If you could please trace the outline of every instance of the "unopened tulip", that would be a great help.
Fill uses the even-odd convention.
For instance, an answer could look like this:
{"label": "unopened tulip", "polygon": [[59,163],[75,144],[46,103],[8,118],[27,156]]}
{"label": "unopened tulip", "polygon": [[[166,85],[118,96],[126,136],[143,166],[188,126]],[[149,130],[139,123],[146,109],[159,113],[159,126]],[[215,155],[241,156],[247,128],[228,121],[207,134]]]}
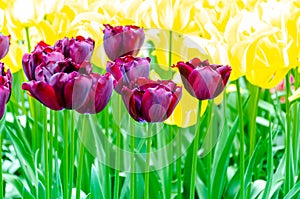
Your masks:
{"label": "unopened tulip", "polygon": [[8,69],[6,73],[4,70],[4,64],[0,62],[0,119],[2,118],[5,110],[6,103],[9,101],[11,93],[12,80],[12,76],[10,70]]}
{"label": "unopened tulip", "polygon": [[139,77],[136,82],[131,82],[130,87],[124,86],[122,90],[122,97],[128,111],[132,118],[137,121],[142,122],[161,122],[167,119],[172,113],[179,101],[181,97],[182,93],[182,88],[178,86],[172,81],[153,81],[148,79],[144,77]]}
{"label": "unopened tulip", "polygon": [[150,59],[149,57],[145,58],[134,57],[130,55],[126,55],[128,56],[121,57],[116,59],[115,62],[107,62],[107,64],[106,68],[107,72],[111,73],[117,82],[118,83],[115,85],[115,89],[120,95],[121,93],[122,88],[124,85],[129,86],[130,81],[134,81],[139,77],[145,77],[149,78],[150,66]]}
{"label": "unopened tulip", "polygon": [[176,66],[172,66],[178,68],[181,75],[182,81],[187,91],[193,96],[201,100],[212,99],[219,95],[223,90],[228,81],[231,71],[231,67],[226,65],[227,66],[212,64],[211,66],[207,60],[203,61],[197,58],[195,58],[190,61],[185,63],[186,62],[178,62]]}
{"label": "unopened tulip", "polygon": [[10,36],[5,36],[1,34],[0,35],[0,59],[2,59],[8,52],[10,44]]}
{"label": "unopened tulip", "polygon": [[103,31],[104,35],[104,48],[107,55],[109,59],[113,61],[120,57],[127,55],[131,55],[136,56],[138,53],[143,44],[145,38],[144,29],[137,26],[130,25],[126,26],[116,26],[114,27],[108,24],[104,24],[105,28]]}

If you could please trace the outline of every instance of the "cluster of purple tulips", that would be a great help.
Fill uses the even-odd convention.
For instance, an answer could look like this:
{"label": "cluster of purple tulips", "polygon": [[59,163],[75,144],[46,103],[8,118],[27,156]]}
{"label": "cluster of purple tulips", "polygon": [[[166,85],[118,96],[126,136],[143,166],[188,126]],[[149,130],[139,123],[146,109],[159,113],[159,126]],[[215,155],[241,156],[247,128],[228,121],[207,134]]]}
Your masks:
{"label": "cluster of purple tulips", "polygon": [[[103,31],[104,35],[104,48],[109,60],[106,66],[107,73],[103,75],[93,72],[93,68],[91,63],[91,59],[94,48],[94,40],[90,38],[87,39],[81,36],[74,38],[66,38],[59,40],[52,46],[47,44],[42,41],[38,43],[34,50],[28,54],[24,54],[22,62],[24,73],[29,81],[22,84],[22,89],[28,91],[30,95],[52,110],[73,109],[80,113],[85,113],[92,114],[99,113],[107,104],[114,90],[121,95],[127,109],[133,119],[140,122],[161,122],[167,119],[172,113],[181,98],[182,92],[182,88],[170,80],[162,80],[154,81],[149,79],[150,65],[150,57],[144,58],[136,57],[145,39],[145,34],[142,28],[135,26],[119,26],[113,27],[107,23]],[[201,100],[214,98],[222,92],[227,82],[231,72],[231,66],[215,65],[210,65],[207,60],[203,61],[197,58],[193,58],[190,62],[179,62],[171,67],[177,67],[181,75],[184,86],[191,95]],[[0,63],[0,117],[2,118],[5,109],[5,105],[10,98],[12,81],[11,74],[9,69],[5,72],[3,63]],[[9,48],[9,36],[0,36],[0,59],[5,56]]]}

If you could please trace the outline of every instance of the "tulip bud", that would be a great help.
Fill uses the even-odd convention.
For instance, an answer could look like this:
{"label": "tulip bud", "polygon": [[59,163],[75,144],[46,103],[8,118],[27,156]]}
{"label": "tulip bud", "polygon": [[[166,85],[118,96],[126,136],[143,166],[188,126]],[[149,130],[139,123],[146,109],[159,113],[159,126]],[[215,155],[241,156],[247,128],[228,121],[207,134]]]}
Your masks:
{"label": "tulip bud", "polygon": [[124,86],[122,90],[122,97],[128,111],[132,118],[137,121],[142,122],[161,122],[167,119],[172,113],[179,101],[181,97],[182,93],[182,88],[178,86],[172,81],[153,81],[148,79],[144,77],[139,77],[136,82],[132,82],[129,87]]}
{"label": "tulip bud", "polygon": [[120,57],[127,55],[131,55],[136,56],[138,53],[143,44],[145,37],[144,30],[141,28],[137,26],[131,26],[133,25],[125,26],[117,26],[113,27],[109,24],[105,24],[105,29],[103,30],[104,36],[104,48],[107,55],[109,59],[113,61]]}
{"label": "tulip bud", "polygon": [[6,73],[4,70],[4,64],[0,62],[0,119],[3,117],[5,109],[6,104],[9,100],[11,95],[12,77],[10,70],[8,69]]}
{"label": "tulip bud", "polygon": [[129,86],[130,81],[134,81],[139,77],[145,77],[149,78],[150,66],[150,59],[149,57],[145,58],[134,57],[130,55],[126,55],[128,56],[118,58],[113,62],[109,62],[108,60],[106,68],[107,72],[111,73],[117,82],[118,83],[115,85],[115,89],[120,95],[123,85]]}
{"label": "tulip bud", "polygon": [[[110,98],[112,94],[113,88],[113,77],[108,73],[102,76],[96,73],[91,73],[90,75],[92,79],[92,86],[89,93],[88,94],[88,98],[87,98],[82,106],[76,110],[80,113],[98,113],[103,110],[109,101]],[[79,88],[78,88],[77,87],[79,93],[83,90]]]}
{"label": "tulip bud", "polygon": [[203,61],[197,58],[193,58],[190,62],[183,63],[185,62],[178,62],[176,66],[172,66],[178,68],[181,75],[181,78],[186,90],[193,96],[200,100],[212,99],[219,95],[223,90],[229,78],[231,71],[231,66],[215,65],[217,64],[210,65],[207,60]]}
{"label": "tulip bud", "polygon": [[4,58],[5,56],[8,52],[10,44],[10,36],[5,36],[1,34],[0,35],[0,59]]}

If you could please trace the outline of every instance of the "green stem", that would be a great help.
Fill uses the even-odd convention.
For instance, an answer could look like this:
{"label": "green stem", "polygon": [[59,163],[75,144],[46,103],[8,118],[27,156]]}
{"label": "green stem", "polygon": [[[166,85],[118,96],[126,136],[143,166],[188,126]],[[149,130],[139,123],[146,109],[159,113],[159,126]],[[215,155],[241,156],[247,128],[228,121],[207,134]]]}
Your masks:
{"label": "green stem", "polygon": [[198,113],[198,118],[196,134],[194,140],[193,150],[192,163],[191,174],[190,189],[189,191],[190,199],[194,199],[195,197],[195,186],[196,182],[197,168],[197,155],[199,142],[200,136],[201,118],[201,110],[202,102],[203,101],[199,100],[198,105],[198,110],[197,115]]}
{"label": "green stem", "polygon": [[64,115],[64,123],[65,127],[64,132],[64,187],[63,185],[64,191],[64,198],[68,199],[68,191],[69,193],[68,187],[69,189],[68,176],[69,169],[68,162],[69,154],[68,150],[69,144],[69,110],[65,110]]}
{"label": "green stem", "polygon": [[285,145],[286,161],[286,165],[285,169],[286,174],[285,185],[285,193],[286,195],[291,188],[293,183],[293,179],[291,167],[291,161],[292,161],[291,157],[291,153],[290,149],[291,145],[291,128],[290,108],[290,104],[288,98],[290,95],[290,73],[288,73],[286,77],[286,95],[285,99],[286,105],[286,134]]}
{"label": "green stem", "polygon": [[[105,187],[106,198],[111,198],[111,183],[110,172],[110,168],[109,166],[105,166],[105,176],[106,180]],[[107,138],[109,141],[109,114],[108,110],[109,106],[107,106],[104,110],[105,114],[104,115],[105,119],[104,117],[105,133]],[[106,143],[105,146],[105,150],[107,154],[106,157],[106,162],[109,163],[110,163],[110,151],[108,143]]]}
{"label": "green stem", "polygon": [[[168,185],[166,187],[167,192],[166,194],[167,198],[171,198],[172,190],[172,185],[173,169],[173,165],[171,162],[168,167],[165,168],[168,169]],[[170,138],[172,141],[173,135],[173,130],[171,125],[169,125],[168,127],[169,133],[168,131],[169,136],[163,141],[165,141],[164,143],[166,146],[168,142],[169,144]],[[170,148],[167,152],[167,156],[165,161],[168,162],[168,157],[172,157],[173,159],[173,149],[171,146]]]}
{"label": "green stem", "polygon": [[26,35],[27,45],[28,51],[30,54],[31,50],[30,36],[29,33],[29,27],[25,27]]}
{"label": "green stem", "polygon": [[[55,163],[55,176],[56,182],[55,180],[56,190],[60,190],[60,184],[57,180],[59,175],[59,164],[58,162],[59,158],[58,151],[59,153],[58,142],[59,126],[59,121],[58,116],[59,112],[54,112],[54,139],[53,144],[55,152],[54,165]],[[57,192],[56,194],[58,194]]]}
{"label": "green stem", "polygon": [[251,107],[252,112],[250,120],[250,144],[249,155],[251,156],[254,150],[256,142],[256,119],[258,108],[258,103],[259,99],[260,89],[259,87],[253,86],[254,92],[253,91],[254,95],[253,103]]}
{"label": "green stem", "polygon": [[[69,184],[69,192],[71,193],[72,191],[73,186],[74,170],[74,165],[75,149],[75,140],[74,135],[75,137],[74,118],[74,113],[72,110],[71,115],[71,129],[70,134],[71,132],[70,150],[71,150],[70,153],[70,167]],[[71,198],[71,194],[69,195],[69,199]]]}
{"label": "green stem", "polygon": [[130,120],[130,124],[131,138],[131,165],[130,182],[130,199],[135,199],[135,139],[134,124],[134,120],[133,122],[131,118]]}
{"label": "green stem", "polygon": [[51,193],[49,177],[49,162],[48,145],[48,139],[47,122],[47,108],[45,107],[43,107],[44,116],[43,123],[44,141],[44,154],[45,172],[45,178],[46,194],[46,198],[49,199],[51,198]]}
{"label": "green stem", "polygon": [[211,151],[207,154],[207,179],[208,195],[208,199],[211,199],[211,193],[212,195],[211,188],[212,190],[211,183],[211,176],[212,152],[212,144],[213,146],[212,139],[212,134],[210,126],[212,116],[213,104],[214,106],[213,100],[210,100],[209,103],[208,115],[207,128],[206,136],[209,136],[209,146]]}
{"label": "green stem", "polygon": [[181,133],[180,129],[178,129],[177,142],[177,158],[178,158],[176,162],[176,167],[177,183],[177,197],[178,199],[182,199],[181,188],[181,177],[182,169],[181,167],[182,163],[182,159],[180,155],[181,155]]}
{"label": "green stem", "polygon": [[[300,130],[298,130],[299,126],[299,111],[298,109],[299,103],[296,102],[293,106],[294,106],[294,110],[293,133],[293,150],[294,158],[295,166],[294,164],[295,172],[296,173],[300,172],[299,171],[298,165],[299,163],[299,158],[300,154],[298,150],[300,149],[298,142],[299,143],[300,136],[299,138],[300,132]],[[294,76],[295,81],[294,85],[296,89],[299,88],[299,74],[297,70],[297,69],[294,70],[295,78]]]}
{"label": "green stem", "polygon": [[[117,148],[116,153],[116,164],[115,175],[114,192],[114,199],[118,199],[119,198],[120,180],[119,172],[120,166],[120,159],[121,153],[120,155],[121,143],[121,125],[119,124],[115,124],[116,128],[116,144]],[[120,98],[118,98],[118,121],[121,121],[121,106],[122,102]]]}
{"label": "green stem", "polygon": [[240,139],[240,198],[243,199],[245,198],[245,190],[244,184],[245,186],[244,177],[245,168],[244,151],[244,119],[242,101],[242,96],[241,96],[239,80],[236,80],[237,96],[238,110],[240,121],[239,121]]}
{"label": "green stem", "polygon": [[272,145],[272,124],[270,116],[269,117],[269,140],[268,144],[267,161],[267,183],[265,188],[264,193],[262,198],[269,198],[269,194],[271,189],[273,177],[273,162]]}
{"label": "green stem", "polygon": [[151,124],[150,123],[146,124],[148,125],[147,145],[146,152],[146,156],[145,173],[145,185],[144,189],[145,191],[144,195],[144,199],[149,199],[149,187],[150,189],[149,182],[150,166],[150,159],[151,153],[150,155],[151,150],[151,146],[152,132]]}
{"label": "green stem", "polygon": [[49,158],[50,156],[49,163],[50,167],[49,168],[49,178],[50,186],[50,190],[52,190],[52,182],[53,172],[52,174],[53,166],[53,130],[54,114],[53,110],[50,110],[50,132],[49,137],[50,135],[49,144]]}
{"label": "green stem", "polygon": [[83,115],[83,123],[81,133],[81,139],[82,139],[80,143],[80,148],[78,164],[77,178],[76,183],[76,199],[80,199],[80,192],[81,188],[82,174],[83,167],[84,155],[85,149],[84,145],[85,131],[85,127],[87,120],[88,115]]}
{"label": "green stem", "polygon": [[[169,55],[168,59],[169,61],[168,65],[171,66],[172,64],[172,30],[169,30]],[[170,70],[171,70],[170,66],[169,69]]]}

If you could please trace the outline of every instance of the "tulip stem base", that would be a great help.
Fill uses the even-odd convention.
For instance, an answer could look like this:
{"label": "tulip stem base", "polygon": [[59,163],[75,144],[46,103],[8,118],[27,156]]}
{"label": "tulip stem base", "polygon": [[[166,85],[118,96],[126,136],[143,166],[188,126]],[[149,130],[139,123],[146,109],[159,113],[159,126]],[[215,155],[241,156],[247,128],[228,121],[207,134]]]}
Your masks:
{"label": "tulip stem base", "polygon": [[83,165],[84,157],[85,148],[84,146],[84,142],[86,127],[87,117],[88,117],[87,115],[83,115],[83,120],[81,134],[80,150],[79,154],[78,167],[76,183],[76,199],[80,199],[81,182],[82,176]]}
{"label": "tulip stem base", "polygon": [[68,189],[69,187],[68,178],[69,180],[68,176],[69,172],[68,165],[68,160],[69,156],[68,152],[69,142],[69,110],[65,110],[64,115],[64,123],[65,127],[64,132],[64,182],[64,187],[63,185],[64,191],[64,198],[68,199],[68,194],[69,190]]}
{"label": "tulip stem base", "polygon": [[286,128],[285,147],[286,161],[285,172],[286,180],[285,178],[284,189],[284,193],[287,194],[291,188],[293,183],[293,175],[291,161],[291,125],[290,108],[290,104],[288,98],[290,95],[290,73],[288,73],[286,77],[286,94],[285,98],[286,106]]}
{"label": "tulip stem base", "polygon": [[197,168],[197,155],[199,142],[200,136],[201,129],[200,131],[201,123],[201,112],[202,102],[203,101],[199,100],[198,105],[198,113],[197,111],[198,117],[196,133],[194,140],[193,150],[192,163],[191,175],[190,190],[189,194],[190,198],[190,199],[194,199],[195,197],[195,186],[196,182]]}
{"label": "tulip stem base", "polygon": [[135,199],[135,144],[134,127],[134,122],[131,118],[130,120],[130,124],[131,138],[130,137],[131,145],[131,165],[130,182],[130,199]]}
{"label": "tulip stem base", "polygon": [[[176,162],[176,167],[177,181],[178,179],[177,186],[177,197],[178,199],[182,199],[181,188],[181,177],[182,169],[181,167],[182,163],[182,159],[180,155],[181,153],[181,133],[180,129],[177,129],[177,134],[178,132],[177,139],[177,158],[178,158]],[[176,128],[176,127],[177,126],[173,127]]]}
{"label": "tulip stem base", "polygon": [[149,123],[147,124],[148,130],[147,140],[146,155],[145,172],[145,188],[144,199],[149,199],[149,180],[150,168],[150,164],[151,148],[151,144],[152,132],[151,124]]}
{"label": "tulip stem base", "polygon": [[244,185],[245,187],[244,180],[245,165],[244,154],[244,120],[243,115],[244,113],[242,103],[242,96],[241,96],[239,80],[236,80],[237,98],[237,104],[239,116],[239,121],[240,139],[240,193],[239,198],[244,199],[245,194]]}

